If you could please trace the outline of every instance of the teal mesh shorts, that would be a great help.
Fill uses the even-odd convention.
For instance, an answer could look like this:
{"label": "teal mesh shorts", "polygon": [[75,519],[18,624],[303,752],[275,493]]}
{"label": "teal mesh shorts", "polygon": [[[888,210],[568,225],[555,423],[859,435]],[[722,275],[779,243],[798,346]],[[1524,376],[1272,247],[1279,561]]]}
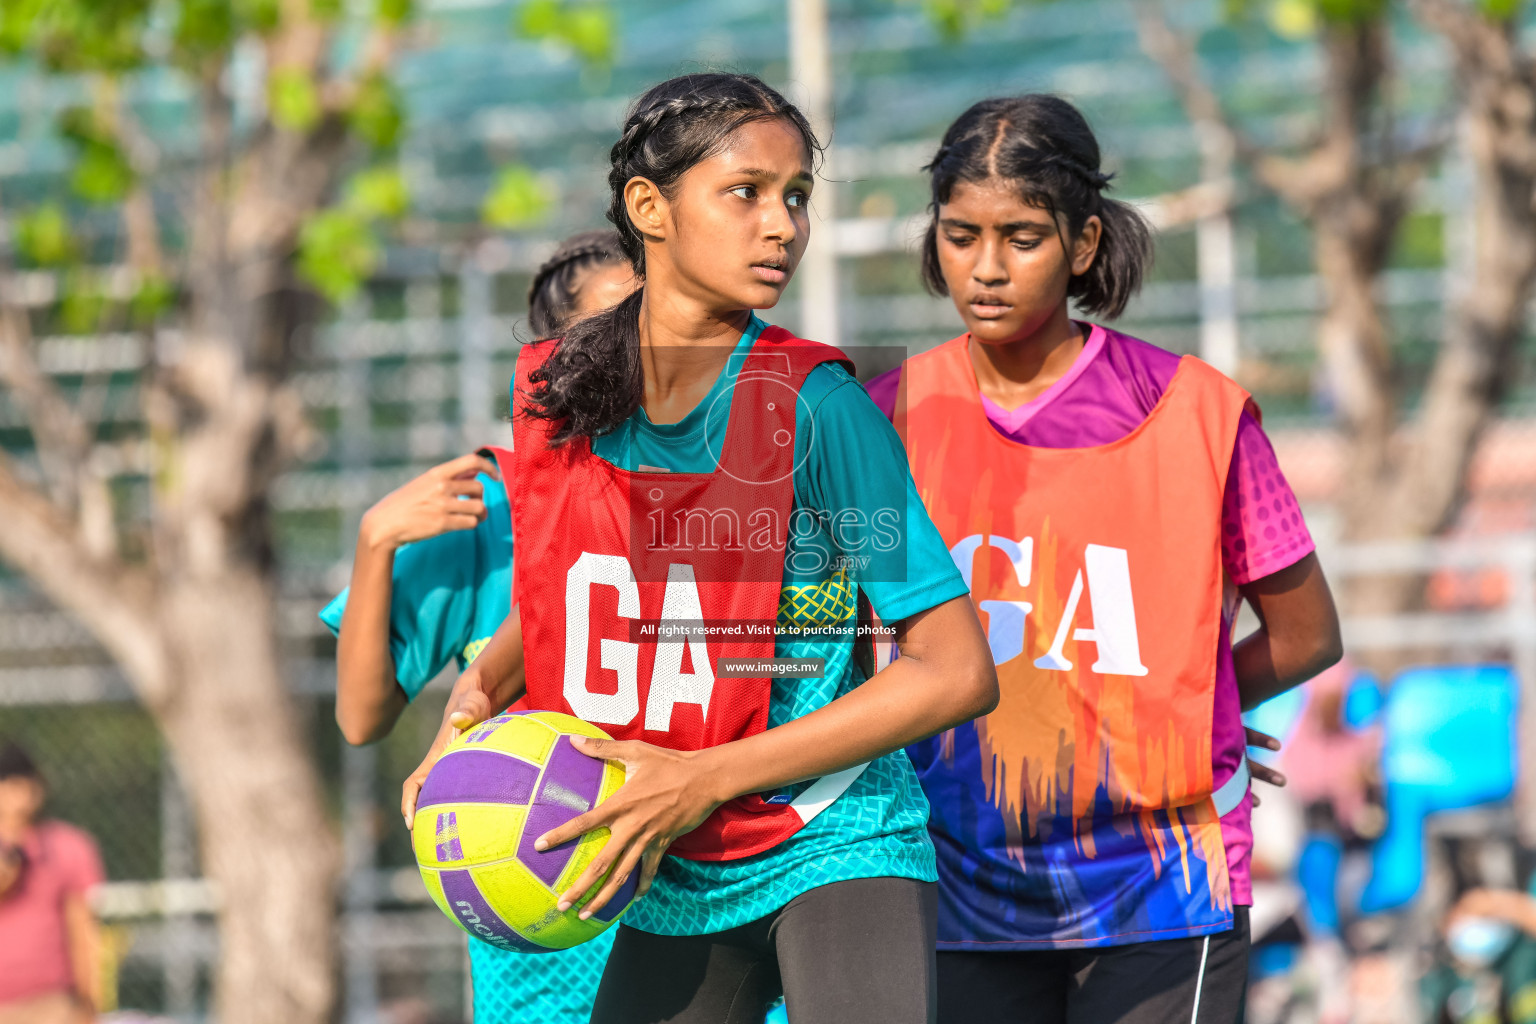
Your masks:
{"label": "teal mesh shorts", "polygon": [[599,937],[563,952],[533,955],[505,952],[475,938],[469,941],[473,995],[474,1024],[587,1024],[616,930],[612,928]]}

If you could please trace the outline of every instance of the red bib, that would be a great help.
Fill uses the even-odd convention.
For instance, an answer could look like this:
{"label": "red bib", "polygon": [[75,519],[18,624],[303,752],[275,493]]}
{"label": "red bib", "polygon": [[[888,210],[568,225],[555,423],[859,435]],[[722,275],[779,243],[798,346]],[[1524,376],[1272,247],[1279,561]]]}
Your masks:
{"label": "red bib", "polygon": [[[809,371],[823,362],[848,361],[840,352],[769,326],[755,343],[725,398],[732,403],[718,469],[704,474],[629,472],[593,455],[586,437],[555,447],[548,442],[558,424],[531,418],[522,398],[515,399],[513,468],[514,604],[521,609],[529,708],[560,711],[599,725],[612,735],[681,750],[703,749],[761,732],[766,726],[772,679],[723,677],[717,672],[721,658],[772,658],[793,490],[796,411],[800,387]],[[795,809],[753,795],[732,800],[671,846],[669,853],[696,860],[733,860],[768,850],[799,830],[805,821]],[[554,342],[525,347],[518,361],[515,395],[530,391],[529,376],[551,353]],[[659,639],[653,628],[662,621],[726,627],[680,639]]]}

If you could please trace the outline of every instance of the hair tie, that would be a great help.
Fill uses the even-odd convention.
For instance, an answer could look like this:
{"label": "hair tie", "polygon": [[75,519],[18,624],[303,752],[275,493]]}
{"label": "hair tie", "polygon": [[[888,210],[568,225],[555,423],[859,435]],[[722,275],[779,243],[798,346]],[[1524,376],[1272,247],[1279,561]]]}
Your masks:
{"label": "hair tie", "polygon": [[1054,162],[1076,174],[1097,190],[1101,190],[1107,187],[1115,175],[1105,173],[1070,156],[1059,154],[1054,157]]}

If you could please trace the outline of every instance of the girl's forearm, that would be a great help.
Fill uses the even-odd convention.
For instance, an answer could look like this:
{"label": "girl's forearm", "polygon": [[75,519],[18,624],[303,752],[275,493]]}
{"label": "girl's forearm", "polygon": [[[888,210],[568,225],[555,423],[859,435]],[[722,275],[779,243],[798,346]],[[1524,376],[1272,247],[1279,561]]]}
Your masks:
{"label": "girl's forearm", "polygon": [[456,713],[467,712],[477,721],[500,712],[520,698],[526,690],[526,680],[522,633],[518,608],[514,608],[479,654],[456,681],[444,713],[445,725]]}
{"label": "girl's forearm", "polygon": [[930,610],[922,631],[929,635],[922,642],[901,645],[902,656],[861,685],[814,712],[783,725],[743,739],[701,751],[721,801],[831,774],[876,758],[990,712],[997,705],[997,674],[968,596]]}
{"label": "girl's forearm", "polygon": [[365,529],[359,536],[337,647],[338,681],[336,719],[348,743],[361,744],[375,741],[388,733],[408,702],[396,679],[396,668],[389,647],[390,612],[394,547],[372,543]]}

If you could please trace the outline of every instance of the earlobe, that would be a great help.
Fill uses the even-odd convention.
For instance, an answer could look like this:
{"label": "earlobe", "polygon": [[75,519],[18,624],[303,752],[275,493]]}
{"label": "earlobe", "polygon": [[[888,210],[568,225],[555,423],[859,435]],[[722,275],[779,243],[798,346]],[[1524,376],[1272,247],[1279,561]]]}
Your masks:
{"label": "earlobe", "polygon": [[1098,215],[1089,217],[1078,237],[1074,250],[1072,272],[1074,276],[1079,276],[1087,272],[1093,265],[1102,237],[1102,222]]}
{"label": "earlobe", "polygon": [[624,194],[625,206],[631,221],[636,230],[645,237],[658,240],[665,238],[665,230],[667,201],[653,182],[638,176],[626,183]]}

